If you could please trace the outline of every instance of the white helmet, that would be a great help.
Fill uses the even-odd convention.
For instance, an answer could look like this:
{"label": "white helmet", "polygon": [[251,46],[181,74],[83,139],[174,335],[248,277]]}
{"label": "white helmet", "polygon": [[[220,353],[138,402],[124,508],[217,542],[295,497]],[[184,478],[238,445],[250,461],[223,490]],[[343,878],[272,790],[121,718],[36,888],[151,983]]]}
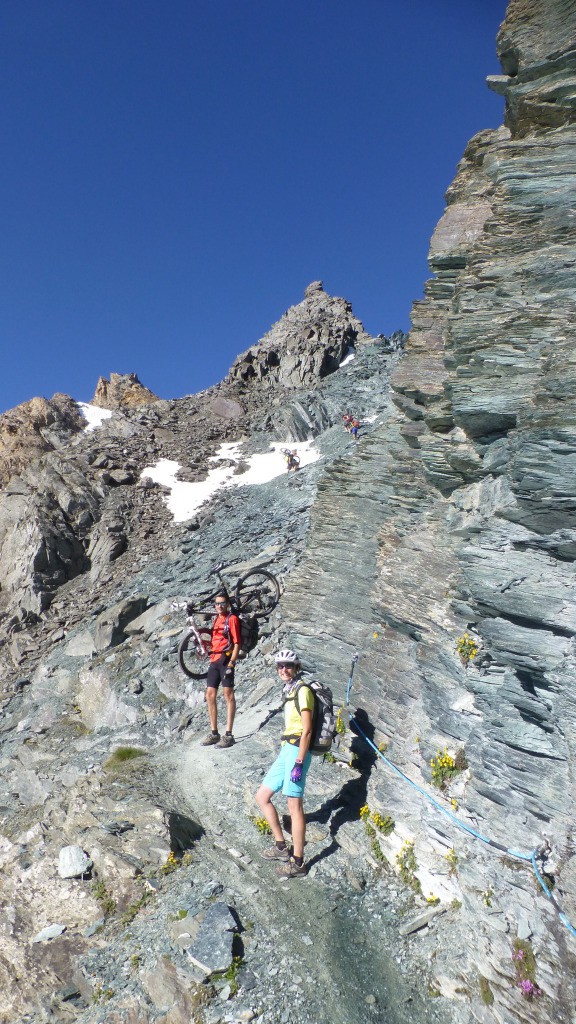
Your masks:
{"label": "white helmet", "polygon": [[300,665],[300,658],[290,649],[280,649],[274,656],[275,663],[284,663],[296,665]]}

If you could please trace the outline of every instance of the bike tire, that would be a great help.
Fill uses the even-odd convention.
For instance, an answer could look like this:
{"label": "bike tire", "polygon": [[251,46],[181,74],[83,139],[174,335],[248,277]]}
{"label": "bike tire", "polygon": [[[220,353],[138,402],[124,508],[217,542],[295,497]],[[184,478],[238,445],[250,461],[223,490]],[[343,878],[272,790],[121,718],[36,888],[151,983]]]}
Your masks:
{"label": "bike tire", "polygon": [[250,570],[239,578],[235,591],[235,602],[240,614],[259,618],[268,616],[275,608],[280,598],[280,586],[276,577],[270,572],[263,569]]}
{"label": "bike tire", "polygon": [[[201,628],[196,631],[192,630],[187,633],[179,644],[178,651],[179,664],[187,676],[194,679],[201,679],[206,678],[210,662],[209,658],[211,647],[211,631],[207,628]],[[201,638],[207,653],[203,653],[198,642],[197,633]]]}

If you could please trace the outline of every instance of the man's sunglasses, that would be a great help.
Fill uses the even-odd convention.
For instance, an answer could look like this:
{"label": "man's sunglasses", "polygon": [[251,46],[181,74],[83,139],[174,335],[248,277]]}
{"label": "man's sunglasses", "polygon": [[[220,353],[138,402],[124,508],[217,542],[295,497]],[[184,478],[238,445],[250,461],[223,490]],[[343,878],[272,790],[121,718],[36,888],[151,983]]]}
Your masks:
{"label": "man's sunglasses", "polygon": [[221,601],[216,600],[218,601],[215,601],[215,606],[226,606],[228,602],[224,600],[219,600]]}
{"label": "man's sunglasses", "polygon": [[277,663],[277,670],[288,669],[292,669],[296,666],[292,663]]}

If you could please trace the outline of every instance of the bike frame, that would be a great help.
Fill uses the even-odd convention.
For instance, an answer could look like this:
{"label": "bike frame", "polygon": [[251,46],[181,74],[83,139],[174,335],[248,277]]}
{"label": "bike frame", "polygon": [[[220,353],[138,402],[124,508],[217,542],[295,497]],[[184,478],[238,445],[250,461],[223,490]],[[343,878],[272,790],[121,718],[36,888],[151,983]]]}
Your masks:
{"label": "bike frame", "polygon": [[[246,626],[245,635],[247,644],[258,637],[257,619],[270,614],[280,598],[280,585],[274,574],[263,567],[270,562],[266,562],[245,571],[237,580],[233,597],[222,575],[223,564],[218,564],[211,569],[208,576],[216,576],[220,585],[213,593],[199,599],[197,603],[189,602],[172,606],[187,609],[187,630],[178,647],[178,655],[181,667],[188,676],[195,679],[204,678],[206,674],[202,667],[202,660],[209,657],[211,646],[212,627],[216,612],[200,611],[211,603],[218,594],[226,596],[231,612],[237,615],[244,614]],[[196,615],[199,611],[204,617],[206,625],[201,625],[197,622]],[[199,656],[201,665],[196,663]],[[211,620],[209,629],[207,623]]]}
{"label": "bike frame", "polygon": [[[225,595],[232,611],[236,613],[235,603],[228,589],[228,587],[221,573],[223,565],[216,565],[210,571],[209,576],[216,575],[219,581],[220,586],[200,604],[207,605],[213,601],[217,594],[221,593]],[[190,631],[193,632],[198,646],[204,656],[208,653],[208,649],[203,639],[200,631],[203,627],[199,626],[195,619],[196,607],[191,614],[187,614],[187,620]],[[214,620],[215,614],[211,612],[205,612],[206,619],[210,618]]]}
{"label": "bike frame", "polygon": [[231,608],[234,613],[237,613],[234,600],[228,589],[228,587],[221,573],[223,566],[221,565],[217,565],[210,571],[209,576],[216,575],[219,581],[220,586],[214,593],[207,598],[206,603],[213,600],[217,595],[218,593],[222,592],[226,597]]}
{"label": "bike frame", "polygon": [[208,648],[205,644],[194,617],[194,614],[190,615],[187,615],[187,620],[190,632],[194,634],[198,647],[203,655],[207,655],[209,652]]}

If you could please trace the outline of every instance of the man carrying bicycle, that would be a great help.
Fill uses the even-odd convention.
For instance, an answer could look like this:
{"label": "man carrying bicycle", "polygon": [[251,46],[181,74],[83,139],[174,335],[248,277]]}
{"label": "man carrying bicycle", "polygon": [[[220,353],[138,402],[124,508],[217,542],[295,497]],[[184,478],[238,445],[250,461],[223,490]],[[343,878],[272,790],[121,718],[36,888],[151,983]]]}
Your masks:
{"label": "man carrying bicycle", "polygon": [[[201,745],[215,745],[220,748],[229,748],[235,743],[232,731],[236,708],[234,689],[234,668],[240,650],[241,630],[240,620],[231,610],[228,596],[222,592],[215,596],[215,605],[217,614],[212,628],[210,662],[206,682],[206,700],[211,731]],[[226,734],[221,737],[218,731],[217,718],[217,690],[221,683],[226,701]]]}
{"label": "man carrying bicycle", "polygon": [[300,468],[300,459],[297,453],[297,450],[281,449],[282,453],[285,459],[287,466],[287,472],[294,471]]}

